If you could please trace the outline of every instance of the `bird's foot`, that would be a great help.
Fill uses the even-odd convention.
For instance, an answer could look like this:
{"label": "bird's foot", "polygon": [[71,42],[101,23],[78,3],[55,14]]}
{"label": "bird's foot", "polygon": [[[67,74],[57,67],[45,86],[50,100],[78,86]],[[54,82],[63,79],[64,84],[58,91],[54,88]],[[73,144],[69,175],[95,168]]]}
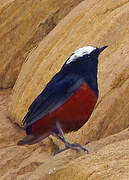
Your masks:
{"label": "bird's foot", "polygon": [[88,150],[84,147],[78,143],[73,143],[71,144],[67,142],[65,144],[66,147],[65,148],[60,150],[55,153],[56,154],[58,154],[65,151],[65,150],[70,149],[75,150],[76,152],[80,151],[77,149],[79,148],[87,152],[88,154]]}
{"label": "bird's foot", "polygon": [[71,143],[73,144],[68,144],[70,145],[69,148],[74,149],[72,148],[79,150],[76,148],[80,147],[79,148],[87,152],[88,154],[88,150],[84,147],[78,143]]}
{"label": "bird's foot", "polygon": [[78,143],[73,143],[71,144],[67,141],[63,131],[59,122],[57,120],[56,122],[56,127],[60,135],[56,134],[55,132],[51,132],[51,134],[60,140],[65,144],[65,148],[60,150],[55,153],[56,154],[60,153],[68,149],[76,150],[76,152],[80,151],[77,149],[79,148],[87,152],[88,154],[88,150],[84,147]]}

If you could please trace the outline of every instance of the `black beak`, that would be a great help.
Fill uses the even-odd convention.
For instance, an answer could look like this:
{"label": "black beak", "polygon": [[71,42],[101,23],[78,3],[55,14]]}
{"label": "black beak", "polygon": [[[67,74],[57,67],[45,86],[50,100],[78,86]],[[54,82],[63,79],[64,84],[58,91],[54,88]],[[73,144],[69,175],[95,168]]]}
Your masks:
{"label": "black beak", "polygon": [[99,48],[99,53],[101,53],[104,49],[108,47],[109,46],[105,46],[101,48]]}

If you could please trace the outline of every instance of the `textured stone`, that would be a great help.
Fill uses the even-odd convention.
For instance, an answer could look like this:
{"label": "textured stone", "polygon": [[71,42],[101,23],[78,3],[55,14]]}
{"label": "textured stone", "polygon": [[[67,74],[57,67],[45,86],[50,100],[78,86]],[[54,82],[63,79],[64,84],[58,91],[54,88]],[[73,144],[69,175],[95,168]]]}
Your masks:
{"label": "textured stone", "polygon": [[101,180],[115,180],[113,179],[121,180],[125,180],[129,179],[129,147],[129,141],[125,139],[125,141],[120,142],[109,145],[101,149],[101,150],[90,155],[84,155],[74,160],[58,170],[53,171],[47,179],[50,180],[72,180],[70,179],[79,180],[83,180],[87,179],[92,180],[92,179]]}
{"label": "textured stone", "polygon": [[38,45],[41,40],[45,37],[45,35],[49,33],[68,12],[82,0],[70,0],[72,1],[66,0],[39,0],[34,1],[32,0],[7,0],[1,0],[0,3],[0,45],[1,43],[0,50],[0,58],[1,62],[0,73],[0,88],[8,88],[14,85],[22,65],[26,58],[29,52]]}
{"label": "textured stone", "polygon": [[[129,44],[128,40],[129,36],[129,1],[125,0],[102,0],[90,1],[86,0],[81,3],[68,14],[42,41],[38,43],[36,48],[31,51],[27,56],[15,85],[9,97],[10,90],[4,90],[0,91],[0,178],[2,180],[10,180],[14,179],[19,180],[70,180],[72,179],[77,180],[90,179],[125,180],[129,179],[129,128],[127,128],[129,124],[129,49],[128,51]],[[89,155],[81,151],[77,153],[71,150],[68,150],[55,156],[52,155],[58,148],[63,146],[62,143],[51,137],[37,144],[30,146],[17,146],[17,141],[21,139],[26,133],[14,124],[12,120],[22,125],[21,121],[31,103],[42,90],[51,78],[60,68],[70,54],[79,47],[90,44],[97,46],[110,45],[100,57],[99,62],[99,71],[98,75],[100,92],[99,99],[91,118],[79,131],[68,134],[67,137],[70,142],[79,142],[84,145],[88,143],[85,147],[89,150]],[[18,16],[23,18],[22,14]],[[4,52],[8,57],[9,55]],[[26,1],[28,4],[30,1]]]}
{"label": "textured stone", "polygon": [[129,178],[129,141],[129,129],[126,129],[117,134],[101,139],[97,141],[93,141],[85,146],[89,150],[89,154],[84,153],[86,152],[81,151],[77,153],[71,150],[68,150],[53,157],[53,153],[57,150],[55,145],[51,139],[47,139],[40,143],[35,145],[29,146],[17,146],[16,144],[19,139],[24,135],[24,132],[11,122],[8,117],[7,105],[8,99],[8,94],[0,97],[1,104],[0,105],[0,167],[0,180],[9,180],[13,179],[20,180],[56,180],[68,180],[75,179],[73,180],[94,179],[108,179],[115,180],[113,179],[121,180],[125,180]]}

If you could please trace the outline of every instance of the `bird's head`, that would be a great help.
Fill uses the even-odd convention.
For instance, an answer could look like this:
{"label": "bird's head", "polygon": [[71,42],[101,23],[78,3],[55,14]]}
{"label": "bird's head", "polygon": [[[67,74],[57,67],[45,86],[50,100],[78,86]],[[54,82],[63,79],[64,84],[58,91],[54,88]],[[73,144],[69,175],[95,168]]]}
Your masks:
{"label": "bird's head", "polygon": [[62,73],[64,74],[68,74],[72,76],[76,74],[77,76],[74,77],[79,77],[86,81],[86,83],[92,88],[98,97],[98,92],[97,77],[97,73],[98,57],[101,52],[106,48],[109,46],[105,46],[101,48],[90,46],[86,46],[81,48],[80,48],[75,51],[66,61],[61,70]]}
{"label": "bird's head", "polygon": [[90,63],[95,63],[96,65],[96,60],[98,60],[98,57],[101,52],[106,48],[109,46],[105,46],[101,48],[99,48],[91,46],[86,46],[81,48],[80,48],[75,51],[67,60],[65,64],[68,65],[74,64],[75,63],[79,64],[80,63],[88,63],[92,62]]}

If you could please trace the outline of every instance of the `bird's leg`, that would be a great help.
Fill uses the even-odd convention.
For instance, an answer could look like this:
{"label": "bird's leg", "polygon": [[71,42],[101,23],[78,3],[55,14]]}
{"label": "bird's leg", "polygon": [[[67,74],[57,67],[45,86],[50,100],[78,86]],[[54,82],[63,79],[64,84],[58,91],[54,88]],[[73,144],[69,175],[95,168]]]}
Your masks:
{"label": "bird's leg", "polygon": [[[69,147],[70,143],[68,143],[68,142],[65,137],[65,141],[64,138],[59,135],[58,135],[54,132],[50,133],[55,137],[60,140],[64,143],[65,143],[66,148],[63,150],[70,148],[74,149],[75,150],[79,150],[73,147]],[[62,149],[61,152],[63,151]]]}
{"label": "bird's leg", "polygon": [[73,147],[69,147],[69,145],[72,145],[68,143],[65,137],[65,141],[64,138],[59,135],[58,136],[55,132],[51,132],[51,136],[52,135],[63,142],[63,144],[64,142],[66,147],[65,148],[60,150],[55,153],[56,154],[57,154],[66,150],[70,148],[74,150],[78,151],[78,149]]}
{"label": "bird's leg", "polygon": [[[62,137],[58,135],[54,132],[51,132],[51,136],[52,135],[63,142],[64,144],[64,141]],[[60,150],[59,150],[56,152],[54,153],[57,154],[64,151],[68,149],[68,147],[65,148]]]}
{"label": "bird's leg", "polygon": [[63,131],[59,122],[57,120],[56,122],[56,129],[57,127],[59,134],[62,136],[57,135],[56,133],[52,132],[52,135],[56,137],[58,139],[65,143],[65,146],[67,146],[63,149],[59,150],[56,154],[64,151],[70,148],[71,149],[78,151],[77,147],[81,148],[82,150],[87,151],[88,154],[88,150],[84,147],[78,143],[75,143],[71,144],[67,141]]}
{"label": "bird's leg", "polygon": [[63,138],[55,133],[56,132],[51,132],[51,136],[52,135],[63,142],[64,142]]}

